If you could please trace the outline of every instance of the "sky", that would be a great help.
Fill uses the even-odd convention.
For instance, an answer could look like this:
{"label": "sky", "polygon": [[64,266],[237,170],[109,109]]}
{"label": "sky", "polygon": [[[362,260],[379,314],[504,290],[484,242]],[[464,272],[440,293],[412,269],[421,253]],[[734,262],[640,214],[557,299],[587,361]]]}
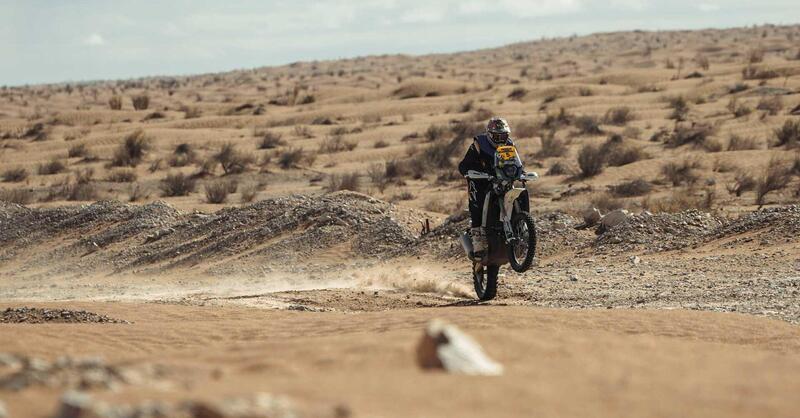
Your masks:
{"label": "sky", "polygon": [[800,0],[445,0],[310,0],[270,1],[240,0],[0,0],[0,85],[11,85],[127,78],[157,75],[184,75],[285,64],[297,61],[321,60],[394,53],[419,54],[471,50],[548,37],[626,30],[722,28],[768,23],[777,24],[800,23]]}

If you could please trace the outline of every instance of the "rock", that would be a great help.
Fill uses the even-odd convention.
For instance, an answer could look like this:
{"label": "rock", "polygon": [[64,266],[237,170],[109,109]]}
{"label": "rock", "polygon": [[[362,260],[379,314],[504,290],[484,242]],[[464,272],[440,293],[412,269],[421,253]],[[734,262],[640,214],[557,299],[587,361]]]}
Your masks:
{"label": "rock", "polygon": [[635,265],[639,265],[641,261],[641,259],[637,256],[633,256],[629,259],[631,263]]}
{"label": "rock", "polygon": [[58,410],[54,418],[86,418],[96,416],[93,410],[91,397],[87,394],[73,391],[69,391],[62,396]]}
{"label": "rock", "polygon": [[585,227],[590,227],[595,225],[601,220],[602,216],[601,212],[597,208],[591,207],[593,208],[586,209],[582,214],[583,219]]}
{"label": "rock", "polygon": [[626,221],[630,215],[628,211],[623,209],[618,209],[613,211],[606,214],[600,221],[602,227],[607,230]]}
{"label": "rock", "polygon": [[503,373],[503,367],[488,357],[483,351],[479,344],[456,327],[439,320],[434,320],[429,323],[417,348],[417,360],[420,367],[424,369],[443,369],[451,373],[474,375],[499,375]]}

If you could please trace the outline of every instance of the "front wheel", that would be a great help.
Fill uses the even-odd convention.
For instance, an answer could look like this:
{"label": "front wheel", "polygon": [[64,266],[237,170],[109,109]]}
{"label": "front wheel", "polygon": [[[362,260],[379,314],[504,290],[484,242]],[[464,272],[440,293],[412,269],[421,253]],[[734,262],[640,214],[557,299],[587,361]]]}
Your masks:
{"label": "front wheel", "polygon": [[520,212],[512,216],[511,224],[515,239],[508,247],[510,264],[513,270],[520,273],[527,271],[533,263],[534,259],[537,239],[534,221],[531,215],[526,212]]}
{"label": "front wheel", "polygon": [[497,280],[500,266],[494,265],[487,266],[481,266],[477,269],[473,269],[474,286],[478,297],[481,301],[487,301],[492,299],[496,296],[497,288]]}

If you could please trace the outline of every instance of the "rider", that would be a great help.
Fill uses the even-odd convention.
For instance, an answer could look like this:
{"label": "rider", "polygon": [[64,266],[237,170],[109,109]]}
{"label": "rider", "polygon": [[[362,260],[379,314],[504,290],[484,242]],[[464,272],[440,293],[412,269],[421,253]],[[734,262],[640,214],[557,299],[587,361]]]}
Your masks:
{"label": "rider", "polygon": [[[513,145],[510,135],[511,131],[509,124],[504,118],[492,117],[488,122],[486,132],[476,136],[473,143],[469,148],[464,158],[459,165],[459,171],[463,177],[468,171],[473,170],[485,173],[491,172],[496,147],[504,145]],[[485,229],[482,224],[482,219],[484,199],[490,188],[490,182],[486,180],[478,180],[468,179],[469,210],[471,217],[471,228],[470,233],[473,245],[473,255],[477,260],[484,256],[488,246]]]}

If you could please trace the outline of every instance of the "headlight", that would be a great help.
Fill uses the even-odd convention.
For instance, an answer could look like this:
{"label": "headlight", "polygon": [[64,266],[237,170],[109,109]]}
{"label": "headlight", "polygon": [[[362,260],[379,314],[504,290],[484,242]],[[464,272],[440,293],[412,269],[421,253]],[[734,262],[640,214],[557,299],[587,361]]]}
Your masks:
{"label": "headlight", "polygon": [[519,177],[519,170],[518,166],[510,165],[503,168],[503,172],[506,177],[513,179],[515,179]]}

